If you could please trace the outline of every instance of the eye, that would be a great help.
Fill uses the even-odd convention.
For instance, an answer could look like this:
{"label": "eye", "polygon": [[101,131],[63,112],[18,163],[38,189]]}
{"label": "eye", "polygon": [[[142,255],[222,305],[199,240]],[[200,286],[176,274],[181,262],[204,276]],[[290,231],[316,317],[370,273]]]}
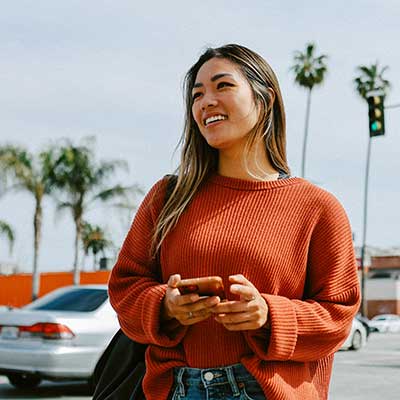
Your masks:
{"label": "eye", "polygon": [[219,84],[218,82],[217,89],[219,89],[225,87],[231,87],[234,85],[228,82],[220,82]]}
{"label": "eye", "polygon": [[193,101],[201,95],[201,92],[197,92],[193,94],[192,97],[192,101]]}

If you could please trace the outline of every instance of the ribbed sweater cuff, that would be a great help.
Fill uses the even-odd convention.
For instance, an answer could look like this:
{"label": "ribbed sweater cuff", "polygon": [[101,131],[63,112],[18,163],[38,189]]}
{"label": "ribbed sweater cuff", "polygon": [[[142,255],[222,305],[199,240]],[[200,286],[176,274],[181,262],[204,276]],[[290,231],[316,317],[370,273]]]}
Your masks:
{"label": "ribbed sweater cuff", "polygon": [[167,284],[154,286],[148,289],[143,303],[142,318],[142,325],[145,333],[149,339],[149,343],[164,347],[176,347],[183,338],[188,328],[178,323],[169,322],[167,323],[161,321],[161,308],[164,296],[166,294]]}
{"label": "ribbed sweater cuff", "polygon": [[290,299],[282,296],[263,294],[263,296],[267,303],[269,309],[268,316],[271,325],[269,339],[269,344],[265,360],[272,360],[281,361],[290,360],[294,352],[297,341],[297,319],[295,309]]}

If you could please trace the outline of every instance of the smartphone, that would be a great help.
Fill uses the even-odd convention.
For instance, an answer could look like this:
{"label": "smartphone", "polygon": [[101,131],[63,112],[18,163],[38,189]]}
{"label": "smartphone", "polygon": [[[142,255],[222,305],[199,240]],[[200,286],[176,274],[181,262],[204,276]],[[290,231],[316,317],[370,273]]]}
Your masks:
{"label": "smartphone", "polygon": [[218,276],[212,276],[208,277],[204,277],[188,279],[184,279],[178,282],[177,287],[181,294],[185,294],[196,293],[202,296],[219,296],[221,300],[225,298],[225,295],[222,278]]}

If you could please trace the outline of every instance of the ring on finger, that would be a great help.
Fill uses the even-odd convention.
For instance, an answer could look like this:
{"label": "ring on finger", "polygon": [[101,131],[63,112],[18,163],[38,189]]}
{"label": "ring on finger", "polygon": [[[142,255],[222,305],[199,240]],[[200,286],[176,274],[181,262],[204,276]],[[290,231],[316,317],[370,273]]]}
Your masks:
{"label": "ring on finger", "polygon": [[189,319],[193,318],[193,314],[190,310],[188,313],[188,319]]}

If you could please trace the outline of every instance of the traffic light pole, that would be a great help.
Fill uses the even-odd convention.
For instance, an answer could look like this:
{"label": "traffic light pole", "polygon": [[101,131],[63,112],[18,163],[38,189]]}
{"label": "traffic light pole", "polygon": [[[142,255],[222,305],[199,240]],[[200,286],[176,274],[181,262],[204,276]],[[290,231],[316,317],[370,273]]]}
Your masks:
{"label": "traffic light pole", "polygon": [[371,145],[371,137],[369,137],[368,143],[367,156],[365,177],[364,194],[364,200],[363,223],[363,231],[361,253],[361,287],[362,295],[361,312],[364,317],[367,317],[368,311],[367,299],[366,292],[366,281],[367,277],[365,261],[366,251],[366,245],[367,223],[368,199],[369,170],[370,161]]}
{"label": "traffic light pole", "polygon": [[386,109],[395,108],[399,108],[400,106],[400,104],[392,104],[394,105],[390,105],[383,107]]}

